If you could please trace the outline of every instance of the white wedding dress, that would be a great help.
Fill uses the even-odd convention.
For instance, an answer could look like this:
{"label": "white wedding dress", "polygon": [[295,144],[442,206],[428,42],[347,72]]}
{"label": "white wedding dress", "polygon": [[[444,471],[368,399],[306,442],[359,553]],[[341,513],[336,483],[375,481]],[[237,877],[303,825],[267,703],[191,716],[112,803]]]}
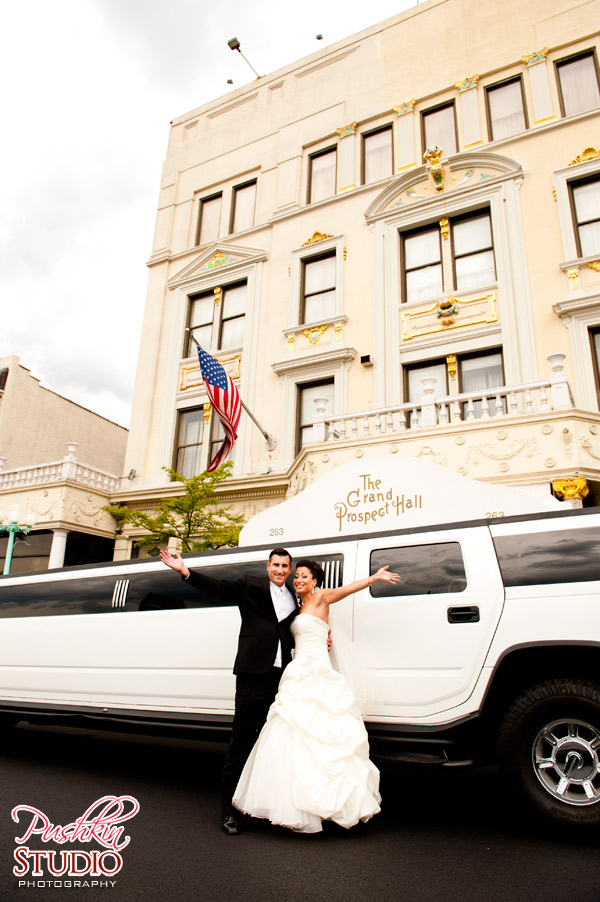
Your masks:
{"label": "white wedding dress", "polygon": [[301,832],[312,833],[322,831],[322,820],[331,820],[346,828],[368,819],[380,811],[379,772],[369,758],[368,737],[354,691],[344,677],[332,667],[327,649],[328,624],[311,614],[298,614],[291,626],[295,641],[295,656],[283,673],[278,692],[259,737],[246,763],[233,797],[233,804],[243,812]]}

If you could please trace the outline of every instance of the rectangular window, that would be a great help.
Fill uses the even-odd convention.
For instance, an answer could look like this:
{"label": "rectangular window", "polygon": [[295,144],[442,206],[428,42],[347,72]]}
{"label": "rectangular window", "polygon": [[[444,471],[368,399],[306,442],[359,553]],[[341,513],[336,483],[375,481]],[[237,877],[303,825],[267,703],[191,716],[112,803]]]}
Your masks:
{"label": "rectangular window", "polygon": [[393,174],[392,133],[392,128],[389,126],[382,129],[363,135],[363,183],[368,184],[388,177]]}
{"label": "rectangular window", "polygon": [[[188,319],[188,326],[193,333],[196,342],[208,351],[241,348],[243,344],[247,291],[247,282],[225,285],[220,291],[216,289],[196,295],[191,296]],[[196,345],[186,331],[184,353],[187,357],[196,356]]]}
{"label": "rectangular window", "polygon": [[309,183],[309,203],[314,203],[318,201],[335,195],[336,189],[337,149],[333,148],[311,156],[310,160]]}
{"label": "rectangular window", "polygon": [[403,234],[403,252],[405,291],[404,300],[409,303],[428,299],[438,296],[443,290],[443,283],[441,249],[441,238],[439,226]]}
{"label": "rectangular window", "polygon": [[[460,357],[458,359],[458,367],[460,392],[467,393],[499,388],[504,384],[502,353],[498,351]],[[498,405],[495,397],[488,399],[490,416],[496,416],[501,411],[497,410]],[[479,418],[482,414],[482,401],[472,402],[474,417]],[[463,419],[467,418],[469,410],[468,406],[469,402],[463,402]],[[506,413],[505,400],[501,397],[502,411]]]}
{"label": "rectangular window", "polygon": [[200,202],[200,208],[196,241],[197,245],[202,246],[217,240],[219,235],[222,196],[220,193],[209,198],[202,199]]}
{"label": "rectangular window", "polygon": [[219,349],[230,349],[241,348],[243,344],[246,305],[247,287],[246,282],[224,287],[222,294],[221,307],[221,318],[220,337],[218,345]]}
{"label": "rectangular window", "polygon": [[202,445],[204,429],[204,411],[202,407],[179,412],[175,469],[180,474],[186,478],[196,475],[202,471]]}
{"label": "rectangular window", "polygon": [[434,390],[433,394],[435,398],[445,397],[448,393],[447,372],[446,362],[441,360],[411,365],[404,367],[406,384],[405,397],[412,402],[419,402],[425,393],[422,380],[435,378]]}
{"label": "rectangular window", "polygon": [[423,151],[432,146],[437,145],[444,151],[444,157],[457,152],[457,140],[454,101],[444,105],[422,113]]}
{"label": "rectangular window", "polygon": [[395,584],[376,582],[370,587],[370,594],[375,598],[454,593],[463,592],[467,586],[466,576],[460,544],[456,542],[431,544],[379,549],[370,554],[370,575],[374,574],[382,567],[388,565],[391,572],[399,572],[402,576],[402,580]]}
{"label": "rectangular window", "polygon": [[[193,333],[196,340],[205,350],[209,351],[213,345],[212,337],[215,302],[214,291],[190,296],[188,327]],[[186,331],[184,356],[191,357],[196,355],[196,345]]]}
{"label": "rectangular window", "polygon": [[256,191],[257,185],[256,180],[234,188],[233,192],[231,225],[230,233],[236,233],[251,228],[254,224]]}
{"label": "rectangular window", "polygon": [[298,385],[297,418],[297,431],[296,454],[304,447],[313,441],[313,423],[316,412],[314,401],[318,398],[326,398],[328,402],[326,412],[332,414],[334,407],[334,379],[330,379],[317,382]]}
{"label": "rectangular window", "polygon": [[300,321],[305,324],[332,317],[335,312],[335,305],[336,253],[332,252],[318,257],[308,259],[303,262],[302,299],[302,305],[300,313]]}
{"label": "rectangular window", "polygon": [[522,85],[522,81],[520,77],[501,84],[488,87],[486,91],[490,140],[496,140],[506,138],[526,130],[527,126]]}
{"label": "rectangular window", "polygon": [[491,223],[489,213],[451,220],[452,238],[452,247],[454,262],[454,284],[457,291],[469,291],[495,282],[496,276],[492,242]]}
{"label": "rectangular window", "polygon": [[590,179],[571,183],[572,206],[575,224],[579,254],[584,257],[600,254],[600,176]]}
{"label": "rectangular window", "polygon": [[496,276],[490,213],[481,211],[475,214],[454,218],[449,221],[451,231],[450,254],[443,254],[441,232],[438,224],[402,234],[403,302],[414,303],[439,297],[445,288],[451,285],[457,292],[468,292],[495,284]]}
{"label": "rectangular window", "polygon": [[597,65],[594,53],[591,52],[556,62],[562,112],[565,117],[571,116],[600,106],[600,94]]}
{"label": "rectangular window", "polygon": [[600,580],[600,534],[597,528],[573,528],[561,530],[550,530],[546,532],[492,536],[505,587],[574,583]]}

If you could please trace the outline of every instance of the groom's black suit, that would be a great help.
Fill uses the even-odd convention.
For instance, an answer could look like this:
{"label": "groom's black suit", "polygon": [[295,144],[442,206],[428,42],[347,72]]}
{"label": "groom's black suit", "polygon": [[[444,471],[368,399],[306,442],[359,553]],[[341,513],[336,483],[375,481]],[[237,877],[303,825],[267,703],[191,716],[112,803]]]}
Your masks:
{"label": "groom's black suit", "polygon": [[[278,621],[271,595],[271,580],[267,577],[247,576],[233,580],[216,579],[191,569],[187,580],[192,586],[238,605],[242,619],[234,668],[236,680],[235,711],[231,739],[224,766],[221,785],[226,805],[230,801],[247,758],[265,721],[269,708],[275,697],[282,670],[289,663],[294,643],[290,630],[291,623],[298,611],[297,606],[283,621]],[[281,642],[282,667],[274,667],[279,642]]]}

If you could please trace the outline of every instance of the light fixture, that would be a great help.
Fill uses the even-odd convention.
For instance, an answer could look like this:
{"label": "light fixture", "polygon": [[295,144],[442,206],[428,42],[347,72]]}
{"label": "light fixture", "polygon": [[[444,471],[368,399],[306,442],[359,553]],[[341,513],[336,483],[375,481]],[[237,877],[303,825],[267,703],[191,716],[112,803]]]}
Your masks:
{"label": "light fixture", "polygon": [[240,48],[240,44],[239,40],[235,37],[234,37],[227,42],[231,50],[237,50],[252,70],[257,77],[260,78],[259,74],[254,68],[249,61],[242,52]]}
{"label": "light fixture", "polygon": [[133,467],[129,472],[127,477],[129,481],[133,481],[134,478],[135,480],[136,475],[136,471]]}

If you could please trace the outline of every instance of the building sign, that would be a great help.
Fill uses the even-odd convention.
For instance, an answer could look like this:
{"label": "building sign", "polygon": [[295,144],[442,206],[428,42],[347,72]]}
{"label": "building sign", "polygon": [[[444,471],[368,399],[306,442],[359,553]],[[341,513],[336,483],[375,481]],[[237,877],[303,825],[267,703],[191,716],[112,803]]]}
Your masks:
{"label": "building sign", "polygon": [[493,519],[511,515],[560,509],[561,505],[548,491],[547,496],[504,485],[493,485],[466,478],[429,461],[410,457],[394,457],[390,456],[366,457],[333,469],[295,496],[255,516],[243,529],[240,536],[240,545],[270,544],[274,546],[297,540],[346,536],[370,532],[402,529],[477,519]]}

